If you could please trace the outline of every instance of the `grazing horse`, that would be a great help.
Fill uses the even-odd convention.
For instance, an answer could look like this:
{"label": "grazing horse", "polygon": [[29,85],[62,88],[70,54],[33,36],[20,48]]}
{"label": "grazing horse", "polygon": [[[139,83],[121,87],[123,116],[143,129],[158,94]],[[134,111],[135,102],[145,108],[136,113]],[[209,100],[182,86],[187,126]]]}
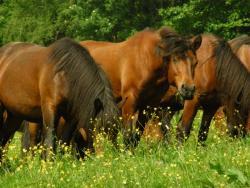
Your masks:
{"label": "grazing horse", "polygon": [[[125,41],[117,43],[90,41],[83,41],[79,43],[87,48],[88,48],[91,54],[97,62],[103,69],[110,80],[115,97],[123,101],[122,112],[125,127],[124,130],[125,145],[129,144],[136,145],[140,138],[140,134],[143,132],[146,120],[142,112],[148,106],[158,106],[162,97],[170,85],[174,85],[185,99],[192,99],[195,90],[195,86],[193,82],[193,74],[195,66],[197,62],[195,54],[201,43],[201,37],[197,37],[192,42],[174,32],[168,28],[165,27],[156,31],[148,29],[137,33],[129,38]],[[133,127],[133,118],[136,112],[139,112],[138,117],[139,120],[136,124],[136,128]],[[135,129],[139,130],[139,134],[133,132]]]}
{"label": "grazing horse", "polygon": [[[48,47],[42,47],[37,45],[25,43],[16,43],[3,46],[0,50],[0,102],[1,106],[0,143],[3,149],[3,147],[18,128],[22,121],[25,120],[42,124],[43,142],[45,149],[42,157],[47,158],[49,153],[54,146],[54,133],[60,117],[63,117],[66,121],[66,126],[62,136],[62,141],[68,144],[76,130],[81,130],[85,136],[81,141],[77,143],[79,150],[80,148],[93,150],[93,123],[89,120],[97,118],[100,126],[105,126],[106,131],[115,129],[114,125],[115,119],[120,113],[116,105],[110,84],[105,74],[102,70],[95,62],[87,50],[71,39],[65,38],[57,41]],[[8,115],[4,123],[2,117],[4,111],[7,111]]]}
{"label": "grazing horse", "polygon": [[[193,72],[196,62],[195,52],[199,47],[201,43],[201,37],[197,37],[194,41],[190,42],[173,31],[167,28],[163,28],[157,31],[145,30],[136,34],[125,41],[119,43],[115,43],[99,41],[83,41],[79,43],[88,48],[91,54],[104,70],[111,81],[113,91],[115,96],[122,104],[122,114],[126,125],[124,133],[126,145],[131,144],[136,145],[140,137],[140,133],[143,132],[144,126],[146,120],[143,116],[142,111],[146,106],[157,106],[166,90],[169,86],[171,84],[178,88],[183,97],[191,99],[194,91],[193,79]],[[132,117],[139,109],[139,122],[137,122],[137,127],[141,132],[138,134],[133,134],[132,130],[133,128],[130,123]],[[35,138],[34,134],[31,138]]]}
{"label": "grazing horse", "polygon": [[179,141],[182,141],[189,136],[193,120],[200,105],[203,109],[203,114],[198,139],[199,142],[203,142],[206,140],[211,120],[218,108],[222,105],[230,105],[234,108],[238,109],[245,118],[250,106],[250,76],[248,71],[234,53],[227,42],[213,35],[203,35],[201,47],[197,51],[196,55],[199,62],[195,70],[195,77],[194,79],[196,87],[196,92],[194,98],[188,101],[185,101],[183,113],[180,123],[177,128],[177,137]]}
{"label": "grazing horse", "polygon": [[[229,131],[232,136],[238,136],[243,134],[244,135],[250,132],[250,113],[249,108],[245,115],[241,113],[238,112],[238,110],[235,110],[234,107],[227,106],[224,110],[226,114],[227,118],[227,123]],[[244,66],[245,66],[249,73],[250,75],[250,37],[246,35],[242,35],[230,41],[229,42],[232,49],[237,56],[241,61]],[[250,97],[250,96],[248,96],[248,101]],[[238,106],[241,104],[237,104]]]}

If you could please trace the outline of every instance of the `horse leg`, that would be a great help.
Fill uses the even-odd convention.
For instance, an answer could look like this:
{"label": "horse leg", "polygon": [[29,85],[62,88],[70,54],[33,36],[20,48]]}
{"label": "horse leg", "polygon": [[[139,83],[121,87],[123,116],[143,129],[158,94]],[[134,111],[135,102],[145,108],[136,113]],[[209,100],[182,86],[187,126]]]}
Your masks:
{"label": "horse leg", "polygon": [[133,128],[134,122],[136,121],[135,114],[135,104],[136,98],[134,92],[128,92],[130,93],[126,93],[126,95],[124,95],[126,99],[125,103],[122,108],[122,114],[124,121],[123,135],[124,139],[124,143],[127,148],[131,146],[136,145],[135,134]]}
{"label": "horse leg", "polygon": [[231,106],[227,106],[224,111],[226,115],[227,119],[227,126],[229,133],[231,137],[236,138],[242,136],[244,136],[246,132],[245,131],[247,130],[245,130],[241,120],[242,120],[239,113]]}
{"label": "horse leg", "polygon": [[87,149],[89,153],[94,153],[95,149],[94,148],[94,140],[93,136],[95,136],[89,131],[88,133],[85,128],[80,128],[81,130],[75,132],[73,139],[76,146],[76,155],[78,159],[81,158],[83,159],[85,156],[89,156],[87,154]]}
{"label": "horse leg", "polygon": [[0,102],[0,127],[4,126],[3,125],[4,117],[3,118],[4,114],[4,108],[2,104]]}
{"label": "horse leg", "polygon": [[60,137],[58,137],[60,141],[61,142],[67,146],[71,145],[70,144],[70,142],[76,129],[76,124],[70,123],[67,121],[66,121],[64,126],[62,131],[61,129],[60,132],[61,130],[61,134]]}
{"label": "horse leg", "polygon": [[139,110],[138,113],[138,118],[136,122],[135,121],[136,125],[136,131],[133,133],[132,138],[133,142],[132,143],[132,147],[135,148],[137,146],[144,131],[146,123],[147,123],[148,119],[146,116],[146,115],[143,114],[143,110]]}
{"label": "horse leg", "polygon": [[55,125],[57,125],[59,119],[56,114],[56,108],[51,104],[46,104],[42,105],[43,123],[43,143],[42,141],[45,150],[44,150],[42,154],[42,158],[45,160],[50,156],[50,152],[52,151],[55,152]]}
{"label": "horse leg", "polygon": [[198,109],[198,101],[195,97],[193,100],[187,101],[185,102],[183,112],[181,119],[181,121],[178,125],[177,130],[177,140],[181,143],[189,137],[192,126],[193,121]]}
{"label": "horse leg", "polygon": [[13,136],[16,131],[17,131],[20,126],[21,122],[22,124],[22,119],[17,118],[12,115],[13,114],[8,113],[7,119],[6,120],[4,124],[1,129],[1,141],[0,139],[1,145],[1,157],[3,153],[2,153],[5,146],[8,142]]}
{"label": "horse leg", "polygon": [[236,119],[234,118],[236,118],[234,113],[230,108],[226,107],[225,106],[224,112],[226,116],[227,128],[230,135],[230,136],[234,138],[238,136],[239,134],[236,124]]}
{"label": "horse leg", "polygon": [[[30,122],[24,121],[24,126],[22,138],[22,155],[25,156],[25,155],[24,151],[28,151],[38,145],[39,142],[41,142],[41,129],[42,125],[36,123],[32,123]],[[33,150],[32,153],[33,155]]]}
{"label": "horse leg", "polygon": [[198,142],[202,144],[200,145],[203,145],[207,138],[210,125],[212,119],[216,112],[218,108],[216,107],[217,108],[208,109],[204,109],[201,123],[199,132],[198,137]]}
{"label": "horse leg", "polygon": [[163,133],[164,137],[164,140],[167,142],[169,140],[169,136],[168,132],[169,134],[171,127],[171,121],[173,117],[174,116],[176,111],[168,110],[167,112],[166,110],[164,117],[162,119],[161,129]]}
{"label": "horse leg", "polygon": [[[59,145],[61,145],[60,150],[59,150],[61,154],[64,154],[65,152],[65,148],[64,148],[66,145],[66,148],[71,145],[70,144],[71,140],[73,139],[73,142],[74,140],[76,135],[78,137],[80,136],[80,131],[79,133],[76,129],[76,123],[69,122],[68,120],[62,121],[62,118],[60,121],[58,133],[57,137],[59,141]],[[78,150],[77,147],[76,141],[75,143],[74,141],[73,144],[72,150],[76,149],[77,150]],[[79,140],[80,138],[75,138],[78,139]]]}
{"label": "horse leg", "polygon": [[26,120],[25,122],[24,120],[23,125],[24,123],[23,128],[23,132],[21,142],[21,155],[24,156],[25,156],[25,153],[23,152],[24,150],[28,151],[30,147],[30,141],[31,143],[30,138],[30,133],[28,129],[29,124]]}

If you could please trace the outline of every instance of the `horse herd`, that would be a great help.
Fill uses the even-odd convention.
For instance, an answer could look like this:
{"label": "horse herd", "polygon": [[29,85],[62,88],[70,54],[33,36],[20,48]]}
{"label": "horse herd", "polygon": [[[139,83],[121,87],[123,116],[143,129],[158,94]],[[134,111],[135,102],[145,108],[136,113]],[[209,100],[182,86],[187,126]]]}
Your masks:
{"label": "horse herd", "polygon": [[[27,149],[41,143],[45,149],[41,156],[46,159],[56,146],[56,139],[68,146],[73,141],[80,157],[84,157],[86,149],[94,152],[94,144],[95,129],[104,131],[116,146],[117,132],[122,131],[126,147],[135,147],[138,142],[148,120],[143,112],[148,106],[155,107],[169,108],[162,120],[161,128],[166,136],[171,118],[175,112],[184,109],[180,122],[177,127],[177,140],[182,143],[189,136],[193,121],[198,109],[202,106],[203,114],[198,139],[201,143],[206,140],[211,120],[220,106],[224,106],[229,132],[233,135],[246,135],[250,130],[250,37],[244,35],[230,41],[226,41],[212,34],[204,34],[193,37],[184,37],[167,27],[157,30],[146,29],[133,35],[125,41],[117,43],[94,41],[83,41],[78,43],[68,38],[61,39],[46,47],[29,43],[10,43],[0,48],[0,130],[1,158],[3,149],[7,143],[24,121],[23,134],[23,147]],[[184,101],[177,98],[177,94],[181,96]]]}

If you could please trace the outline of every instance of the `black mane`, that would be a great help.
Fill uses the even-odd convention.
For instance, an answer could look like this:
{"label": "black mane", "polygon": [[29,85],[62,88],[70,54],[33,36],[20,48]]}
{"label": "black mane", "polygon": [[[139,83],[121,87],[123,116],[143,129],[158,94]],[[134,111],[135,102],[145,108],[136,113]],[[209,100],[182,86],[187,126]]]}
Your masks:
{"label": "black mane", "polygon": [[102,106],[98,106],[101,108],[102,114],[108,114],[108,117],[118,116],[118,109],[115,103],[110,83],[102,69],[97,65],[86,48],[83,47],[69,38],[65,38],[58,41],[51,45],[52,51],[50,55],[51,62],[55,64],[55,74],[59,72],[64,72],[67,80],[69,89],[68,96],[68,100],[67,111],[70,121],[78,124],[78,127],[84,125],[84,126],[89,125],[90,118],[95,118],[94,116],[98,114],[95,104],[96,100],[100,101]]}

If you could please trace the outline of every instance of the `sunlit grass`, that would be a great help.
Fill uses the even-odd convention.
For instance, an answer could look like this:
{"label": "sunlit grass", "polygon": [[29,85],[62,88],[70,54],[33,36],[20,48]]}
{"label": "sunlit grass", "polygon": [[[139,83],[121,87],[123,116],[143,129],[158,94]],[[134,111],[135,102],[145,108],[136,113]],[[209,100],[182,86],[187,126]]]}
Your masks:
{"label": "sunlit grass", "polygon": [[[200,120],[200,113],[194,124],[194,129],[190,137],[184,146],[178,146],[175,142],[175,136],[172,134],[169,146],[158,140],[149,141],[143,138],[134,153],[124,151],[123,146],[117,152],[108,141],[102,138],[97,139],[102,147],[97,155],[92,155],[83,161],[76,160],[70,153],[62,156],[57,153],[54,162],[44,162],[39,157],[39,149],[37,149],[35,158],[29,157],[25,159],[20,158],[20,133],[16,134],[13,140],[9,146],[5,163],[1,165],[0,172],[1,176],[0,181],[0,187],[99,187],[250,187],[250,138],[232,140],[224,133],[223,128],[217,128],[213,125],[210,130],[206,147],[197,147],[197,130]],[[177,115],[172,121],[173,125],[176,125],[178,121]],[[118,142],[121,144],[121,137]]]}

